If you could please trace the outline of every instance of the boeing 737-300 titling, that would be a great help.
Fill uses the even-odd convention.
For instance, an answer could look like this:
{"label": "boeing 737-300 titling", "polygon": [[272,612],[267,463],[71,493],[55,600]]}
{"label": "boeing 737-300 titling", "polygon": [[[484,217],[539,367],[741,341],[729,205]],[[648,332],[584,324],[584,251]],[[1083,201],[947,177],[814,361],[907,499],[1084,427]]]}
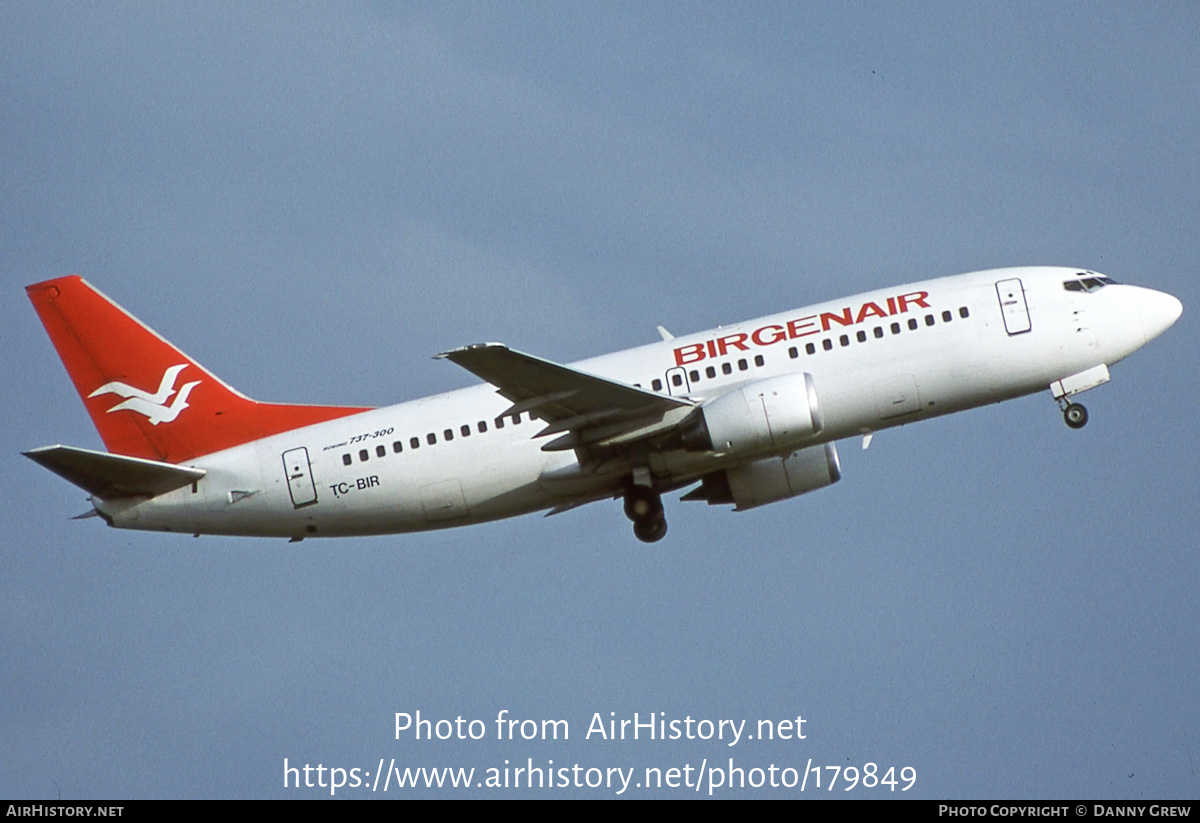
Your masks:
{"label": "boeing 737-300 titling", "polygon": [[835,441],[1049,389],[1072,429],[1086,425],[1087,413],[1073,396],[1109,381],[1109,368],[1160,335],[1180,317],[1183,307],[1175,297],[1076,268],[1028,267],[970,273],[885,289],[677,338],[660,328],[662,341],[564,366],[493,342],[471,345],[438,355],[481,377],[485,384],[382,408],[260,404],[234,390],[76,275],[31,285],[26,290],[108,451],[56,445],[25,452],[31,459],[87,491],[96,514],[112,527],[173,532],[291,538],[397,533],[466,525],[539,511],[557,513],[592,501],[621,498],[637,538],[652,543],[667,533],[662,494],[690,487],[681,499],[748,509],[828,486],[841,477]]}

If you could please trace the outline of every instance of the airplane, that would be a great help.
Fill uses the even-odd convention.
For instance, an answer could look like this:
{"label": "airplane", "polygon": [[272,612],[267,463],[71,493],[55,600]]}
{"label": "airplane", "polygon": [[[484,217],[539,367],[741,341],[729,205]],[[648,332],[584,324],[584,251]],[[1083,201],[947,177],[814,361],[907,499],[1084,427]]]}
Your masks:
{"label": "airplane", "polygon": [[380,408],[259,403],[233,389],[75,274],[31,285],[26,290],[108,451],[54,444],[24,454],[89,493],[94,514],[112,527],[180,533],[303,538],[400,533],[467,525],[535,512],[555,514],[595,501],[621,499],[637,539],[658,542],[667,531],[662,495],[690,487],[681,499],[748,510],[829,486],[842,476],[835,441],[862,436],[864,449],[877,431],[1049,389],[1070,428],[1083,428],[1089,415],[1074,395],[1110,381],[1109,368],[1163,333],[1182,315],[1182,303],[1170,294],[1119,283],[1090,269],[1025,267],[976,272],[887,288],[680,337],[659,326],[661,341],[564,366],[493,342],[470,345],[436,355],[474,373],[484,384]]}

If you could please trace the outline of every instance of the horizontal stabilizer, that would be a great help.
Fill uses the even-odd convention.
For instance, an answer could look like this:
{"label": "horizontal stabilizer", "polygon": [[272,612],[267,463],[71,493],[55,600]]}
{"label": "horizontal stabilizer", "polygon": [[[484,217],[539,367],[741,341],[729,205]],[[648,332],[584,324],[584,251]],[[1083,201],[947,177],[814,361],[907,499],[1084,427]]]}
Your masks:
{"label": "horizontal stabilizer", "polygon": [[201,469],[61,445],[55,445],[24,452],[25,456],[95,496],[106,499],[126,497],[153,497],[193,483],[205,476],[206,472]]}

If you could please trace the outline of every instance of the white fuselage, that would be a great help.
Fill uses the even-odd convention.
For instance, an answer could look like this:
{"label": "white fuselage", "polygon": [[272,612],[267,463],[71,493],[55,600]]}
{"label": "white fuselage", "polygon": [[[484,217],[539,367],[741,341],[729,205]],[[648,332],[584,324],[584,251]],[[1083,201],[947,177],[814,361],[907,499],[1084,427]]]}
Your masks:
{"label": "white fuselage", "polygon": [[[1150,289],[1114,284],[1090,292],[1063,288],[1079,269],[1025,268],[978,272],[885,289],[581,361],[571,368],[654,391],[684,396],[701,403],[753,381],[791,373],[811,374],[824,425],[805,445],[815,445],[1045,390],[1056,380],[1119,361],[1162,332],[1178,315],[1178,300]],[[95,501],[97,508],[118,527],[198,533],[299,537],[406,532],[481,522],[619,494],[632,466],[619,460],[583,471],[574,451],[543,451],[547,438],[534,438],[544,424],[528,414],[496,420],[511,404],[485,384],[297,429],[186,462],[208,473],[197,483],[148,500]],[[656,484],[664,489],[680,487],[709,473],[758,456],[660,450],[644,456]]]}

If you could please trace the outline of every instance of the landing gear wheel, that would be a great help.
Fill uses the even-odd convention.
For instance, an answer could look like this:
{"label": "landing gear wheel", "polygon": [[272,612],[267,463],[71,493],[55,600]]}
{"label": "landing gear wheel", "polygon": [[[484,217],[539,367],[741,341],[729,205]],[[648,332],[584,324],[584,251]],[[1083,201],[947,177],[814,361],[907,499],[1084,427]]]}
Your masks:
{"label": "landing gear wheel", "polygon": [[1087,424],[1089,417],[1086,409],[1082,404],[1072,403],[1065,408],[1063,413],[1066,424],[1073,429],[1081,429]]}
{"label": "landing gear wheel", "polygon": [[644,542],[650,543],[660,541],[667,533],[667,524],[665,519],[661,495],[647,485],[631,484],[625,493],[624,500],[624,513],[633,522],[635,537]]}
{"label": "landing gear wheel", "polygon": [[624,511],[627,518],[636,523],[661,519],[663,510],[661,496],[648,488],[640,486],[633,486],[626,494],[624,500]]}
{"label": "landing gear wheel", "polygon": [[667,523],[664,517],[660,515],[652,520],[643,520],[635,521],[634,526],[634,534],[640,540],[647,543],[652,543],[661,540],[667,532]]}

